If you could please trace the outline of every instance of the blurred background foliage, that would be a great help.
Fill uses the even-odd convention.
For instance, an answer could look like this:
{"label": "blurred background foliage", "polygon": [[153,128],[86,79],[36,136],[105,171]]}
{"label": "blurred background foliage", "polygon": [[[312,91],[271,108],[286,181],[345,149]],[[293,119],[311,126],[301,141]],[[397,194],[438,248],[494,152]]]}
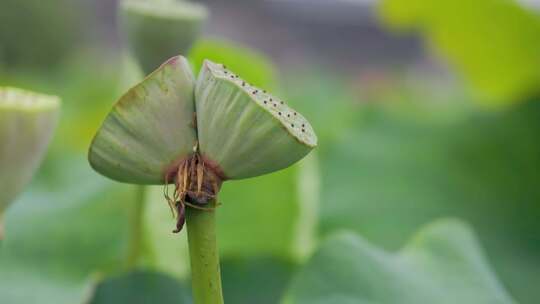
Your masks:
{"label": "blurred background foliage", "polygon": [[[540,284],[540,192],[539,181],[540,145],[537,134],[540,130],[540,17],[534,2],[481,0],[475,1],[301,1],[203,1],[210,13],[202,35],[187,54],[196,71],[204,57],[220,61],[247,80],[280,95],[310,120],[319,136],[319,148],[310,157],[285,171],[254,179],[224,184],[218,216],[225,300],[230,303],[279,303],[285,294],[292,303],[337,303],[323,297],[332,293],[352,296],[338,303],[356,303],[366,294],[374,294],[373,301],[397,303],[376,291],[382,285],[375,282],[414,280],[397,276],[391,269],[432,266],[437,275],[449,266],[436,258],[455,251],[465,256],[458,269],[489,282],[501,281],[476,293],[454,281],[434,280],[438,286],[452,286],[449,292],[458,295],[501,295],[501,303],[537,303],[540,290],[530,287]],[[6,214],[6,237],[0,244],[0,303],[145,303],[158,296],[162,303],[189,303],[188,261],[185,234],[171,235],[174,222],[158,187],[146,189],[142,216],[134,206],[141,189],[109,181],[91,170],[86,161],[86,151],[94,133],[115,100],[143,75],[117,29],[117,1],[0,0],[0,83],[62,96],[63,102],[61,121],[47,158],[30,187]],[[435,230],[423,229],[418,241],[395,254],[420,227],[441,217],[457,217],[468,223],[478,238],[470,237],[469,227],[458,222],[437,222]],[[332,272],[327,266],[350,258],[355,266]],[[411,264],[392,264],[410,248],[414,252]],[[410,299],[431,299],[428,291],[418,287]],[[349,286],[344,276],[349,269],[354,280],[368,283]],[[441,236],[443,243],[431,248],[432,235]],[[343,283],[320,287],[321,279]],[[316,300],[311,290],[324,290]],[[131,259],[135,247],[138,260]]]}
{"label": "blurred background foliage", "polygon": [[0,17],[3,25],[0,30],[0,58],[4,68],[47,69],[60,63],[73,51],[74,47],[88,38],[81,35],[83,28],[92,19],[91,13],[82,1],[54,0],[44,3],[39,0],[18,1],[14,0],[2,0],[1,4]]}
{"label": "blurred background foliage", "polygon": [[396,0],[384,0],[381,6],[381,15],[386,22],[399,29],[413,29],[421,32],[429,45],[433,47],[461,72],[492,103],[499,105],[521,100],[538,94],[538,83],[540,83],[540,59],[538,55],[540,51],[540,16],[535,12],[527,9],[515,1],[503,1],[481,0],[476,1],[458,0],[444,0],[435,2],[427,0],[402,1]]}

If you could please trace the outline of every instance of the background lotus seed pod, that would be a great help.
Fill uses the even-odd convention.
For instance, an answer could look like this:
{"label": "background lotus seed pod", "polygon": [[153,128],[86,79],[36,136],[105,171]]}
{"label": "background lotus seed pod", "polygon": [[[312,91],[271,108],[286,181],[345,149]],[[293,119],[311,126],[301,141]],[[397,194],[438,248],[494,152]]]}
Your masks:
{"label": "background lotus seed pod", "polygon": [[0,213],[1,215],[17,195],[29,181],[35,172],[43,157],[57,123],[60,103],[59,98],[8,87],[4,88],[0,87]]}
{"label": "background lotus seed pod", "polygon": [[308,121],[300,114],[289,107],[281,100],[256,87],[250,85],[222,65],[206,60],[200,72],[195,95],[197,114],[198,136],[201,153],[206,157],[218,163],[228,179],[239,179],[257,176],[279,170],[289,166],[307,155],[317,144],[317,137]]}
{"label": "background lotus seed pod", "polygon": [[186,54],[198,35],[202,24],[206,19],[208,14],[205,7],[198,4],[182,1],[165,1],[123,0],[120,5],[120,14],[121,24],[126,34],[129,46],[141,64],[146,74],[152,71],[168,58],[177,54]]}
{"label": "background lotus seed pod", "polygon": [[90,163],[95,170],[108,177],[123,182],[141,184],[163,184],[165,173],[179,160],[191,153],[196,142],[196,132],[194,126],[194,100],[193,100],[195,80],[188,63],[184,57],[178,56],[170,59],[155,71],[121,97],[107,117],[98,131],[90,147],[89,156]]}

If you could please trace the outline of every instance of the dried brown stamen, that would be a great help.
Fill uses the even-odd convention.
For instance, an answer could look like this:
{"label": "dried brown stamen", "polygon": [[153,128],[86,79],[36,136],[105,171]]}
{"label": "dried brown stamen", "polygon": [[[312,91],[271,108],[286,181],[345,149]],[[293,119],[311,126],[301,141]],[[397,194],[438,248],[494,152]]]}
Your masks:
{"label": "dried brown stamen", "polygon": [[182,229],[185,223],[185,206],[181,201],[177,201],[176,203],[177,217],[176,229],[172,231],[174,232],[172,233],[179,233]]}
{"label": "dried brown stamen", "polygon": [[172,197],[168,195],[168,188],[166,184],[164,194],[173,212],[176,211],[177,223],[177,228],[172,232],[179,233],[183,226],[185,221],[185,206],[212,212],[218,204],[214,204],[210,207],[206,207],[210,201],[215,200],[224,178],[219,169],[211,161],[207,161],[196,152],[180,162],[174,174],[168,173],[165,178],[168,185],[169,178],[173,177],[175,185],[175,189]]}

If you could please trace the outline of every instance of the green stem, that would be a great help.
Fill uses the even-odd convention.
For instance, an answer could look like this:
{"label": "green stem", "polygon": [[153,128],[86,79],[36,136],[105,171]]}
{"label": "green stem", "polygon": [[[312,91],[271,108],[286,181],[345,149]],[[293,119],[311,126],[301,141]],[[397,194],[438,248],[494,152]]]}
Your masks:
{"label": "green stem", "polygon": [[0,212],[0,241],[2,241],[4,237],[4,224],[3,213]]}
{"label": "green stem", "polygon": [[128,270],[134,269],[137,265],[142,254],[143,248],[143,221],[146,193],[146,186],[137,186],[135,192],[136,197],[134,203],[131,210],[130,219],[130,237],[128,245],[128,254],[126,263]]}
{"label": "green stem", "polygon": [[187,207],[186,216],[189,249],[191,264],[191,271],[193,295],[195,304],[223,304],[219,259],[216,237],[216,220],[215,211],[205,211]]}

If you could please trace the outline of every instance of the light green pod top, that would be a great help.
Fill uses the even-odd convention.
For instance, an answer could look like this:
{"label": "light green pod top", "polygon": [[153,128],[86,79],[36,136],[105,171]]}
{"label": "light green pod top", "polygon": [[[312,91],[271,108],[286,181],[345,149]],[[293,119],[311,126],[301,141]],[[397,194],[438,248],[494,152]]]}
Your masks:
{"label": "light green pod top", "polygon": [[60,101],[58,97],[39,94],[15,88],[0,87],[0,215],[4,211],[30,180],[42,160],[51,138],[58,119]]}
{"label": "light green pod top", "polygon": [[291,108],[282,100],[271,95],[262,89],[252,86],[222,65],[206,60],[201,69],[195,94],[200,152],[204,157],[213,161],[219,165],[227,179],[239,179],[252,177],[265,174],[285,168],[301,159],[317,145],[317,137],[308,121],[299,113]]}
{"label": "light green pod top", "polygon": [[89,162],[96,171],[110,178],[123,182],[138,184],[164,184],[168,170],[175,171],[174,165],[193,152],[193,148],[196,144],[196,134],[194,116],[195,111],[193,97],[195,80],[188,63],[184,57],[178,56],[170,59],[120,98],[106,118],[101,127],[95,136],[89,151]]}
{"label": "light green pod top", "polygon": [[289,107],[281,100],[247,83],[219,64],[205,61],[196,84],[185,57],[177,56],[168,61],[120,98],[96,135],[89,152],[89,161],[94,169],[107,177],[123,182],[139,184],[160,184],[176,182],[179,186],[177,173],[187,175],[180,170],[187,160],[190,168],[197,168],[190,161],[198,158],[204,163],[200,170],[212,170],[211,175],[219,177],[218,188],[222,181],[229,179],[240,179],[266,174],[289,166],[302,158],[317,145],[317,138],[311,126],[303,116]]}

